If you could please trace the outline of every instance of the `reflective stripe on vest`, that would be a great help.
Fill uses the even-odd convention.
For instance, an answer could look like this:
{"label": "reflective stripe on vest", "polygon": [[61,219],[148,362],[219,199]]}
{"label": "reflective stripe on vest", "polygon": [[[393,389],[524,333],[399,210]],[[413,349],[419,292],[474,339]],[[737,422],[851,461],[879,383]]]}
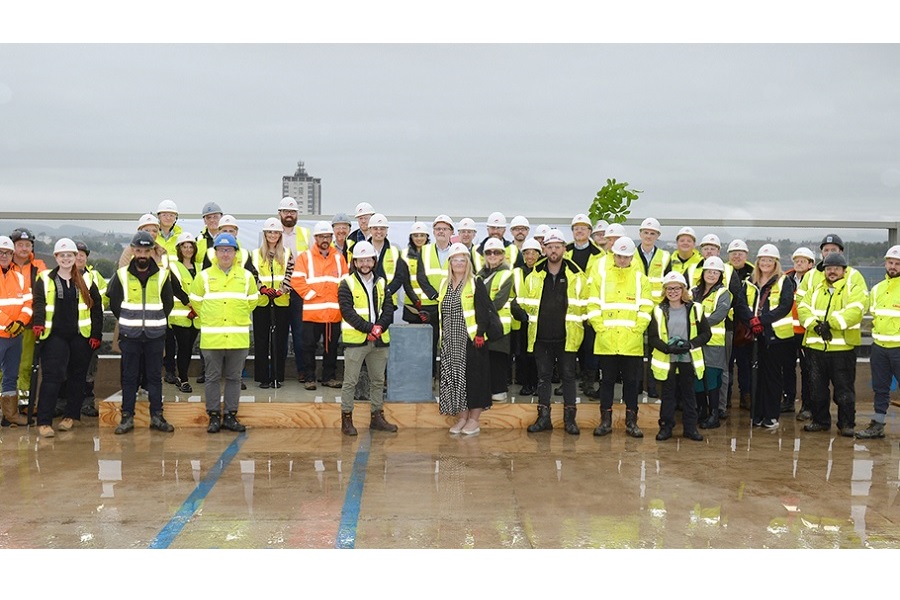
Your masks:
{"label": "reflective stripe on vest", "polygon": [[[369,307],[370,300],[366,286],[359,283],[355,274],[345,275],[342,281],[346,282],[353,298],[353,305],[356,312],[364,321],[372,322]],[[364,344],[368,334],[357,329],[350,324],[343,318],[341,322],[342,338],[343,342],[350,344]],[[381,313],[385,292],[385,280],[379,276],[375,282],[374,288],[376,299],[376,303],[373,313],[376,320]],[[386,329],[382,334],[381,339],[387,345],[390,340],[389,333]]]}
{"label": "reflective stripe on vest", "polygon": [[[503,285],[512,275],[512,271],[506,270],[494,272],[490,278],[489,295],[492,302],[495,299],[500,289]],[[514,296],[511,290],[506,302],[498,311],[503,329],[503,334],[505,335],[510,333],[512,326],[511,302]]]}
{"label": "reflective stripe on vest", "polygon": [[[709,294],[703,299],[702,304],[704,310],[704,314],[708,317],[713,313],[718,305],[720,299],[724,294],[728,292],[728,287],[722,286],[713,294]],[[715,325],[710,326],[712,335],[707,345],[714,347],[721,347],[725,345],[726,328],[725,323],[725,319]]]}
{"label": "reflective stripe on vest", "polygon": [[[38,276],[44,281],[45,299],[45,328],[43,333],[40,338],[41,340],[45,339],[49,336],[52,329],[52,323],[55,310],[56,293],[55,282],[49,276],[50,270],[41,272]],[[91,332],[91,315],[90,310],[85,303],[79,290],[78,295],[78,325],[79,333],[84,337],[89,339]],[[86,272],[81,274],[86,286],[90,289],[92,282],[90,274]]]}
{"label": "reflective stripe on vest", "polygon": [[872,337],[874,342],[883,347],[889,348],[900,347],[900,278],[885,279],[874,286],[870,292],[870,311],[873,316],[872,331]]}
{"label": "reflective stripe on vest", "polygon": [[163,287],[166,281],[166,272],[160,271],[151,275],[147,281],[146,286],[142,286],[140,280],[128,271],[128,265],[117,270],[117,276],[122,287],[123,295],[119,318],[119,329],[122,336],[128,338],[134,338],[143,333],[150,339],[164,336],[167,328],[167,319],[165,314],[161,297]]}
{"label": "reflective stripe on vest", "polygon": [[[654,348],[651,357],[651,368],[656,378],[661,381],[666,381],[671,367],[670,355]],[[693,303],[689,312],[689,340],[697,336],[697,323],[702,319],[703,309],[699,303]],[[702,380],[704,372],[704,362],[701,346],[690,350],[691,359],[697,379]],[[658,306],[654,308],[654,315],[657,323],[659,340],[668,340],[667,325],[666,318],[661,308]]]}
{"label": "reflective stripe on vest", "polygon": [[[465,283],[460,293],[460,299],[463,311],[463,314],[469,338],[473,340],[476,336],[478,327],[477,325],[474,301],[474,277],[470,277]],[[437,302],[439,307],[441,306],[449,285],[449,279],[445,278],[441,281],[439,288],[439,296]],[[442,315],[439,320],[443,321]]]}
{"label": "reflective stripe on vest", "polygon": [[[793,315],[790,313],[772,323],[772,328],[777,338],[782,339],[788,339],[793,337],[794,333]],[[759,315],[759,290],[756,285],[751,283],[748,278],[745,287],[745,293],[748,305],[751,309],[754,315]],[[768,298],[769,310],[774,311],[780,302],[781,290],[786,276],[782,274],[772,286]]]}

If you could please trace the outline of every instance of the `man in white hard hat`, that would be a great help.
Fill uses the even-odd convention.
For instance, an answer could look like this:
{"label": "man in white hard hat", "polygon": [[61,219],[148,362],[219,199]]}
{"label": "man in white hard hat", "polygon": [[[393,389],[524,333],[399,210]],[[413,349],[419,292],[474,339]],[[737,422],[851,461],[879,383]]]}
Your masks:
{"label": "man in white hard hat", "polygon": [[432,359],[433,369],[432,376],[436,377],[438,373],[437,368],[436,356],[440,330],[437,301],[439,287],[447,272],[447,262],[451,245],[450,240],[454,230],[454,224],[451,218],[445,214],[441,214],[434,219],[432,229],[434,240],[422,247],[416,275],[417,284],[423,295],[414,300],[414,306],[408,310],[418,312],[422,322],[431,324],[433,329]]}
{"label": "man in white hard hat", "polygon": [[[604,251],[594,244],[591,240],[591,222],[588,216],[584,214],[579,214],[574,216],[570,225],[573,236],[573,241],[567,244],[564,258],[572,261],[585,275],[585,280],[589,279],[604,256]],[[599,362],[593,351],[595,340],[594,329],[587,321],[584,325],[583,341],[578,352],[578,370],[581,388],[589,397],[596,397],[597,391],[595,386],[599,378]]]}
{"label": "man in white hard hat", "polygon": [[870,361],[874,399],[874,414],[867,428],[856,432],[855,437],[862,439],[883,438],[887,411],[889,407],[892,381],[900,381],[900,310],[900,245],[894,245],[885,253],[885,278],[870,289],[868,310],[873,317]]}
{"label": "man in white hard hat", "polygon": [[[309,228],[297,226],[299,214],[299,205],[293,197],[287,196],[281,199],[278,209],[278,216],[283,229],[282,243],[291,253],[292,258],[287,271],[288,277],[299,255],[309,249],[311,240]],[[297,294],[291,293],[289,297],[289,328],[294,352],[296,371],[298,375],[298,379],[302,384],[305,379],[305,370],[303,362],[302,339],[303,317],[303,299]]]}
{"label": "man in white hard hat", "polygon": [[348,241],[350,247],[357,242],[366,240],[370,237],[369,226],[369,221],[371,217],[376,211],[370,203],[366,202],[359,202],[355,208],[354,215],[357,220],[358,228],[349,234]]}
{"label": "man in white hard hat", "polygon": [[157,238],[157,242],[164,247],[172,262],[177,260],[177,238],[182,232],[182,228],[177,224],[178,214],[178,208],[174,201],[170,200],[163,200],[158,204],[156,216],[159,220],[159,235]]}
{"label": "man in white hard hat", "polygon": [[528,314],[518,303],[518,297],[522,292],[525,278],[531,273],[543,254],[542,245],[532,237],[524,242],[521,250],[525,266],[513,268],[513,299],[510,305],[510,309],[513,319],[511,329],[511,343],[514,359],[516,382],[521,385],[519,396],[530,397],[537,393],[537,369],[534,354],[528,351]]}
{"label": "man in white hard hat", "polygon": [[[375,275],[385,280],[388,294],[394,296],[409,280],[409,269],[407,264],[403,259],[399,248],[391,244],[388,238],[389,223],[384,215],[380,213],[374,213],[369,220],[369,227],[370,237],[367,241],[372,245],[376,253],[376,262],[374,270]],[[351,259],[353,254],[351,249]]]}
{"label": "man in white hard hat", "polygon": [[781,412],[786,413],[794,413],[798,390],[796,368],[799,361],[801,376],[801,386],[800,390],[801,408],[797,415],[797,420],[804,421],[811,417],[810,403],[811,383],[809,379],[809,367],[805,349],[802,343],[805,332],[805,328],[800,323],[797,311],[797,297],[796,290],[802,281],[805,274],[815,266],[815,255],[812,250],[806,247],[798,247],[792,255],[793,267],[784,273],[794,281],[795,299],[792,310],[794,336],[793,341],[793,352],[791,358],[784,371],[784,391]]}
{"label": "man in white hard hat", "polygon": [[513,244],[521,251],[523,243],[527,239],[530,229],[530,224],[527,218],[522,215],[517,215],[510,221],[509,228],[513,238]]}
{"label": "man in white hard hat", "polygon": [[[729,368],[723,373],[722,390],[724,395],[726,412],[730,406],[734,380],[733,373],[736,365],[740,404],[741,409],[747,410],[751,409],[751,376],[752,344],[734,344],[734,328],[744,327],[734,321],[731,315],[726,322],[726,331],[731,333],[731,339],[726,335],[726,350],[728,354]],[[733,270],[734,276],[741,285],[752,275],[754,268],[753,263],[747,260],[749,253],[749,248],[743,240],[735,239],[730,242],[727,249],[728,259],[726,266],[726,275],[729,270]],[[732,293],[732,306],[734,306],[739,293],[730,284],[729,289]],[[744,335],[737,335],[738,340],[746,339]],[[720,409],[723,404],[720,398]]]}
{"label": "man in white hard hat", "polygon": [[594,226],[590,236],[592,241],[600,248],[605,251],[608,246],[605,234],[609,224],[605,219],[600,219]]}
{"label": "man in white hard hat", "polygon": [[[658,305],[663,300],[663,277],[668,270],[672,253],[657,246],[657,242],[661,234],[660,222],[655,218],[649,217],[643,220],[639,227],[640,242],[636,250],[636,255],[641,262],[633,261],[636,266],[642,266],[644,273],[647,277],[651,287],[651,294],[654,304]],[[650,367],[650,361],[652,349],[649,345],[645,331],[644,340],[644,355],[646,360],[643,366],[643,376],[644,382],[642,386],[646,391],[649,398],[659,398],[659,389]]]}
{"label": "man in white hard hat", "polygon": [[541,246],[541,251],[543,256],[543,240],[547,232],[549,232],[551,228],[545,224],[541,224],[536,227],[534,233],[533,237]]}
{"label": "man in white hard hat", "polygon": [[680,273],[688,283],[695,281],[695,272],[699,267],[702,262],[703,257],[696,248],[697,237],[692,227],[685,226],[681,228],[676,235],[676,252],[673,253],[670,258],[669,272],[674,271]]}
{"label": "man in white hard hat", "polygon": [[473,256],[473,267],[474,265],[474,255],[477,247],[474,243],[474,239],[477,232],[477,227],[475,221],[469,217],[465,217],[458,222],[457,229],[459,239],[459,243],[463,244],[468,249]]}

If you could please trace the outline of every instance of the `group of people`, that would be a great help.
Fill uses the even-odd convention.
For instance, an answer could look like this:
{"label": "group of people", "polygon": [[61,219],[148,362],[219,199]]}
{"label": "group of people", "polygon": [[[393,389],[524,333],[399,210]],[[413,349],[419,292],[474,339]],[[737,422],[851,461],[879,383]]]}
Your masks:
{"label": "group of people", "polygon": [[[413,225],[405,248],[390,243],[388,220],[365,201],[357,204],[354,224],[346,213],[316,223],[311,230],[297,225],[297,201],[284,197],[274,218],[266,219],[258,248],[241,248],[237,220],[211,201],[201,209],[205,227],[196,237],[180,229],[176,204],[168,199],[139,219],[137,230],[109,283],[86,264],[87,246],[62,238],[53,248],[57,266],[51,270],[33,256],[33,234],[21,228],[0,240],[1,280],[0,362],[4,424],[24,425],[17,401],[29,380],[35,343],[39,344],[43,377],[37,414],[39,434],[52,437],[55,399],[67,382],[66,405],[57,429],[66,430],[94,407],[85,403],[85,386],[100,344],[103,308],[108,305],[117,319],[117,347],[121,353],[122,415],[116,434],[133,430],[137,389],[148,390],[152,429],[173,431],[163,416],[162,381],[191,393],[188,375],[194,345],[199,335],[209,432],[245,430],[237,418],[238,400],[252,333],[255,357],[254,378],[260,388],[280,388],[284,383],[288,333],[293,341],[298,380],[309,391],[320,385],[342,389],[342,433],[356,436],[352,415],[359,382],[368,379],[372,430],[397,431],[384,415],[383,400],[391,323],[398,308],[405,322],[432,326],[432,369],[441,413],[457,418],[449,432],[468,436],[480,431],[480,414],[505,398],[512,378],[522,385],[520,395],[538,395],[537,417],[528,432],[551,431],[551,394],[563,395],[563,429],[572,436],[581,433],[576,420],[578,387],[601,401],[596,436],[611,434],[615,385],[621,383],[626,435],[643,437],[638,425],[639,393],[661,398],[658,441],[672,437],[679,409],[684,438],[702,441],[700,430],[719,427],[729,412],[733,386],[756,427],[777,429],[781,413],[793,412],[798,388],[802,389],[799,415],[808,432],[831,429],[829,386],[833,386],[841,435],[882,438],[892,376],[898,375],[900,245],[885,255],[886,279],[869,292],[861,275],[846,263],[840,236],[830,233],[820,244],[820,262],[809,248],[796,249],[790,270],[782,269],[780,252],[772,243],[761,246],[753,264],[743,240],[730,241],[723,261],[721,241],[712,233],[699,240],[691,226],[678,230],[674,252],[656,246],[661,230],[657,219],[645,218],[633,239],[620,223],[592,222],[582,213],[571,220],[572,243],[558,228],[532,227],[526,217],[492,213],[485,224],[489,235],[476,244],[476,222],[466,217],[456,223],[446,214]],[[855,367],[862,317],[867,310],[874,314],[872,363],[876,415],[867,429],[855,431]],[[343,378],[338,378],[337,346],[343,346]],[[325,352],[317,374],[316,355],[320,342]],[[799,359],[801,387],[795,378]]]}

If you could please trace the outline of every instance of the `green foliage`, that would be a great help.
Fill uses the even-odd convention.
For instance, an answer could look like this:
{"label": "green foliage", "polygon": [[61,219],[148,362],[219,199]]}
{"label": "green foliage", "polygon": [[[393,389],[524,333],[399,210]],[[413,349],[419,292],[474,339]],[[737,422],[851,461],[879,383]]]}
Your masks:
{"label": "green foliage", "polygon": [[603,219],[610,223],[624,223],[629,214],[632,202],[636,200],[643,191],[628,188],[629,182],[618,182],[614,179],[607,179],[606,184],[597,193],[589,210],[589,216],[593,223]]}

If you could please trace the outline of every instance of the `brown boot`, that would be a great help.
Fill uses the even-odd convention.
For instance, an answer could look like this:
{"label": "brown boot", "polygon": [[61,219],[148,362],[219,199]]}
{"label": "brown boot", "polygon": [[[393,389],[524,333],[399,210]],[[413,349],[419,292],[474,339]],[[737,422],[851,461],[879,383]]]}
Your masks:
{"label": "brown boot", "polygon": [[2,406],[2,412],[5,423],[4,424],[8,423],[10,427],[23,426],[28,425],[26,416],[19,413],[18,408],[18,396],[15,394],[7,394],[0,396],[0,406]]}
{"label": "brown boot", "polygon": [[342,434],[349,436],[354,436],[358,435],[357,429],[354,426],[352,420],[352,412],[341,412],[341,430]]}
{"label": "brown boot", "polygon": [[395,432],[399,429],[397,426],[386,421],[383,410],[372,411],[371,416],[370,429],[374,430],[391,432]]}

